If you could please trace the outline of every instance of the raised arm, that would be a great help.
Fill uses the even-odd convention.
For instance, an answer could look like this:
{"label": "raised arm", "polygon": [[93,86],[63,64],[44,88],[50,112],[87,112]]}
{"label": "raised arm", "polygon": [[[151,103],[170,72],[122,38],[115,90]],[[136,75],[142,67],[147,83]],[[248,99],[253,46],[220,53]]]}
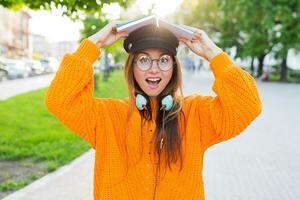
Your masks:
{"label": "raised arm", "polygon": [[210,146],[219,142],[226,140],[235,136],[242,132],[261,112],[262,108],[261,102],[256,85],[255,81],[251,75],[239,67],[234,64],[230,57],[217,46],[214,43],[207,35],[204,31],[192,27],[188,27],[195,32],[193,39],[189,40],[182,38],[180,41],[187,45],[193,52],[209,61],[210,65],[215,77],[215,79],[212,90],[218,95],[216,97],[208,96],[204,97],[198,96],[193,100],[194,106],[198,113],[202,129],[201,132],[201,140],[203,148],[206,149]]}
{"label": "raised arm", "polygon": [[200,98],[197,105],[202,125],[205,129],[202,133],[201,137],[203,148],[206,149],[212,145],[229,139],[241,133],[262,111],[262,105],[256,85],[255,81],[251,75],[239,67],[235,65],[226,53],[220,53],[212,59],[210,65],[215,77],[215,80],[212,89],[217,95],[216,97],[208,96]]}
{"label": "raised arm", "polygon": [[61,62],[60,67],[46,94],[45,103],[48,110],[54,114],[62,123],[91,144],[91,146],[95,148],[96,144],[96,128],[101,126],[101,129],[105,129],[105,125],[101,120],[104,116],[108,115],[107,111],[104,107],[105,103],[99,99],[96,100],[93,96],[94,90],[93,69],[92,65],[100,55],[100,49],[113,43],[122,37],[128,36],[126,33],[114,33],[115,22],[111,22],[98,32],[82,42],[74,54],[66,54]]}
{"label": "raised arm", "polygon": [[97,109],[97,105],[93,95],[94,90],[93,77],[93,69],[92,65],[99,55],[100,51],[90,40],[84,40],[80,45],[76,52],[72,54],[66,54],[63,59],[57,72],[46,94],[45,103],[48,110],[52,113],[66,126],[86,140],[95,148],[95,134],[96,122],[100,109]]}

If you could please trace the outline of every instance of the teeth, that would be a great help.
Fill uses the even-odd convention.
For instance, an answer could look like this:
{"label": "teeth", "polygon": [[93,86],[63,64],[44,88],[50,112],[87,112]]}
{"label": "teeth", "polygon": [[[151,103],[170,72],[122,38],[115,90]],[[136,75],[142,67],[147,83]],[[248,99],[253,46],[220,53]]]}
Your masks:
{"label": "teeth", "polygon": [[152,81],[159,81],[161,79],[159,78],[147,78],[147,80]]}

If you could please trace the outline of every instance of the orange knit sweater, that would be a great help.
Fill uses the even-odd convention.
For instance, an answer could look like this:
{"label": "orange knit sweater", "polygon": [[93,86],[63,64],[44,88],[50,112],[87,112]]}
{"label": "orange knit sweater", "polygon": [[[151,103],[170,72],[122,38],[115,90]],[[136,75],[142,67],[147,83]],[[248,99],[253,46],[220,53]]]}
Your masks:
{"label": "orange knit sweater", "polygon": [[[155,123],[149,121],[143,129],[143,140],[140,140],[141,134],[141,124],[139,111],[135,107],[127,131],[128,173],[126,177],[124,175],[126,171],[126,162],[124,149],[122,145],[126,131],[126,120],[128,109],[128,98],[122,100],[106,98],[93,98],[93,64],[100,54],[100,50],[89,40],[84,40],[74,54],[65,54],[58,71],[47,92],[45,102],[48,109],[67,127],[90,143],[96,151],[94,174],[94,200],[151,200],[153,195],[155,175],[155,168],[151,148],[151,139],[155,129]],[[186,117],[186,133],[185,142],[182,142],[183,148],[183,169],[179,172],[179,165],[172,166],[172,171],[167,170],[157,188],[156,195],[157,200],[205,200],[202,174],[203,158],[205,150],[212,145],[229,139],[241,133],[261,112],[262,107],[255,81],[247,72],[235,65],[226,53],[220,53],[212,59],[210,63],[215,79],[212,89],[217,95],[217,97],[196,95],[184,97],[183,111]],[[141,145],[145,146],[141,158],[137,163],[141,150]]]}

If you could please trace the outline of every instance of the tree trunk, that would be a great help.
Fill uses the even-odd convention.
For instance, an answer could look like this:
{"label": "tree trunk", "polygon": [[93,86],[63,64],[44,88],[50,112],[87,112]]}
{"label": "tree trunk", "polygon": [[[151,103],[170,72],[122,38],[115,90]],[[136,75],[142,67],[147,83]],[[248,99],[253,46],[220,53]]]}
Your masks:
{"label": "tree trunk", "polygon": [[104,53],[104,62],[105,68],[104,66],[103,81],[106,82],[107,82],[109,77],[109,60],[107,51],[102,52]]}
{"label": "tree trunk", "polygon": [[97,73],[95,73],[94,76],[94,89],[95,91],[98,90],[98,78],[99,78]]}
{"label": "tree trunk", "polygon": [[260,77],[263,73],[263,69],[264,59],[266,55],[267,54],[262,54],[264,55],[260,55],[258,58],[258,60],[259,64],[258,62],[257,76],[255,77]]}
{"label": "tree trunk", "polygon": [[251,57],[251,64],[250,68],[251,72],[251,75],[254,76],[254,61],[255,57],[253,57],[255,56]]}
{"label": "tree trunk", "polygon": [[283,82],[287,82],[287,54],[282,60],[281,64],[280,77],[280,81]]}

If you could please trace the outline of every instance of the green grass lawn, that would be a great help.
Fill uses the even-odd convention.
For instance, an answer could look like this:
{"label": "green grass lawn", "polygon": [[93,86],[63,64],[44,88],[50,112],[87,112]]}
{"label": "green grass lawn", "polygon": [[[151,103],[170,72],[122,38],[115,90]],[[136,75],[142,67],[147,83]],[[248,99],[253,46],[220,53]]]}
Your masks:
{"label": "green grass lawn", "polygon": [[[278,74],[270,74],[269,77],[269,81],[279,82],[280,80],[280,75]],[[292,83],[298,80],[300,78],[298,77],[287,76],[287,81]]]}
{"label": "green grass lawn", "polygon": [[[49,172],[55,170],[59,167],[68,163],[91,147],[86,142],[74,134],[66,128],[50,113],[46,109],[44,103],[44,97],[47,89],[40,90],[16,96],[4,101],[0,101],[0,187],[0,191],[10,191],[18,189]],[[122,98],[128,95],[127,88],[124,81],[123,75],[123,71],[115,71],[107,82],[103,82],[101,73],[97,82],[98,88],[95,92],[95,96],[100,97],[105,97]],[[19,162],[23,167],[33,168],[37,165],[36,169],[42,169],[44,165],[44,170],[36,170],[36,173],[31,173],[21,178],[4,171],[1,167],[11,163],[13,167]]]}
{"label": "green grass lawn", "polygon": [[123,98],[128,96],[128,92],[127,87],[125,83],[123,72],[124,71],[118,70],[113,72],[108,80],[108,81],[103,83],[103,78],[102,74],[99,76],[97,77],[100,77],[97,82],[97,89],[95,92],[95,96],[98,97],[104,97]]}

